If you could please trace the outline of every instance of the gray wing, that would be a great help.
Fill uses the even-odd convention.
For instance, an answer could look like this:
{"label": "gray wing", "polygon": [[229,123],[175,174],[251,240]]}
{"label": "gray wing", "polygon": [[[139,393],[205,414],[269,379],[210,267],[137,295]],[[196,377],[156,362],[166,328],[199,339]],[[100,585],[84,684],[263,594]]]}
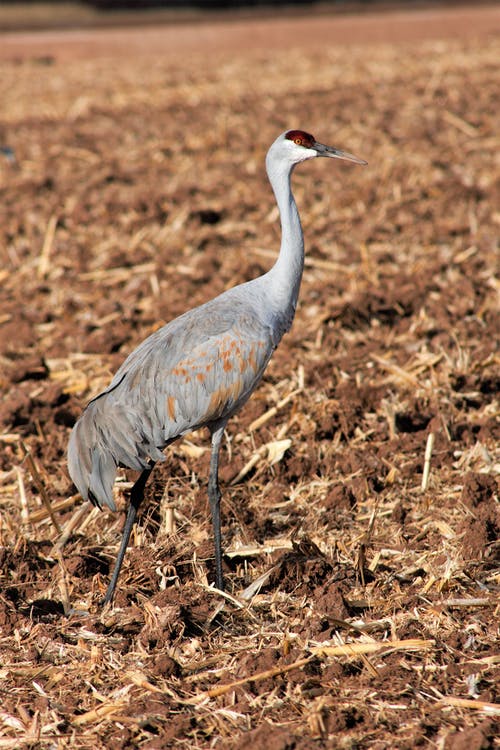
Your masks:
{"label": "gray wing", "polygon": [[68,464],[71,477],[85,499],[114,508],[112,488],[118,464],[139,470],[147,467],[149,459],[156,461],[164,460],[162,449],[176,438],[199,427],[225,420],[244,404],[259,381],[275,347],[271,329],[235,297],[230,296],[223,302],[221,298],[181,316],[149,337],[129,356],[118,370],[109,387],[89,404],[73,429],[68,447]]}

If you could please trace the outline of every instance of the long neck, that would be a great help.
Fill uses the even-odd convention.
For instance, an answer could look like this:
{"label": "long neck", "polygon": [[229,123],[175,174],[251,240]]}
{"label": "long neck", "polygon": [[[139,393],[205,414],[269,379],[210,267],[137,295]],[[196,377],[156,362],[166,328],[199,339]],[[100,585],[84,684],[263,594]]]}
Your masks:
{"label": "long neck", "polygon": [[303,234],[296,204],[291,189],[291,174],[292,170],[288,164],[270,158],[267,162],[267,169],[270,182],[275,195],[280,215],[282,234],[280,252],[276,262],[269,273],[272,284],[271,291],[274,301],[287,320],[285,324],[286,328],[291,325],[298,297],[304,264],[304,249]]}

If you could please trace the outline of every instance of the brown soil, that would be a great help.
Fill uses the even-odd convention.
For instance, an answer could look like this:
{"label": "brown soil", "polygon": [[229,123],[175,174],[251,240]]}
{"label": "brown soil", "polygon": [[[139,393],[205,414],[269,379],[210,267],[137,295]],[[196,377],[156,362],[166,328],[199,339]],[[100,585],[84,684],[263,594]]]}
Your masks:
{"label": "brown soil", "polygon": [[[498,593],[499,589],[498,420],[498,232],[500,224],[498,106],[499,19],[495,8],[473,8],[360,18],[302,18],[94,32],[0,37],[1,146],[13,149],[0,153],[0,389],[0,561],[0,747],[277,749],[435,747],[451,750],[499,747]],[[279,241],[277,216],[262,164],[267,146],[283,128],[299,127],[369,160],[366,169],[323,160],[301,166],[293,178],[306,236],[307,260],[297,317],[251,401],[231,423],[223,453],[223,529],[228,600],[209,588],[213,573],[211,530],[205,490],[209,454],[204,433],[169,448],[165,464],[155,470],[125,564],[114,608],[99,609],[116,552],[133,473],[122,473],[116,485],[117,515],[84,506],[67,476],[65,454],[70,429],[88,399],[102,388],[128,352],[162,322],[269,267]],[[433,439],[428,486],[421,490],[426,445]]]}

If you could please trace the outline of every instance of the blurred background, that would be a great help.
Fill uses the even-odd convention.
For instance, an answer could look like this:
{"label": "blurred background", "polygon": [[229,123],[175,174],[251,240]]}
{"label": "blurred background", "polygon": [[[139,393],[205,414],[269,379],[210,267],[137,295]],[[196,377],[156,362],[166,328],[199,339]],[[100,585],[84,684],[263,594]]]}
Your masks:
{"label": "blurred background", "polygon": [[0,31],[10,31],[43,28],[62,28],[103,25],[167,22],[206,15],[258,15],[275,14],[278,9],[294,15],[299,14],[361,13],[369,11],[399,8],[412,9],[471,5],[467,0],[334,0],[318,2],[308,2],[304,0],[83,0],[71,2],[64,0],[8,0],[0,4]]}

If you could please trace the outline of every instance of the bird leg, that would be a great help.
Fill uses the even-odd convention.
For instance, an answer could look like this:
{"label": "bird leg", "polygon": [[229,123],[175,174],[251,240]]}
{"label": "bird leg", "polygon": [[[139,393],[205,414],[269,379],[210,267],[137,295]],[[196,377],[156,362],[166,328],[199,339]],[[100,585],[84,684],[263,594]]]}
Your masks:
{"label": "bird leg", "polygon": [[104,605],[111,602],[113,598],[116,586],[131,533],[137,514],[140,505],[144,497],[145,485],[156,462],[150,461],[148,468],[143,470],[131,490],[130,500],[120,546],[112,575],[104,598],[100,604]]}
{"label": "bird leg", "polygon": [[211,439],[212,444],[208,485],[208,492],[209,502],[212,518],[215,554],[215,584],[217,589],[224,590],[224,585],[222,567],[221,530],[220,503],[221,495],[219,487],[218,478],[219,457],[222,438],[226,424],[225,422],[211,433]]}

